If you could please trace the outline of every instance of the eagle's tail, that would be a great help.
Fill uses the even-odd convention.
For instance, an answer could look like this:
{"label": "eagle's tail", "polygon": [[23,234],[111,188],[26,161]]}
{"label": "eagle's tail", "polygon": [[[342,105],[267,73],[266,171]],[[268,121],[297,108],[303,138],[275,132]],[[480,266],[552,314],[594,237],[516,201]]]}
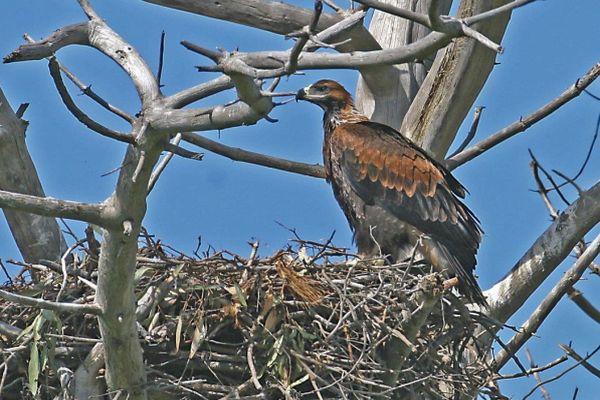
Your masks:
{"label": "eagle's tail", "polygon": [[479,286],[476,281],[472,271],[473,271],[475,264],[474,256],[472,261],[466,262],[462,262],[442,243],[433,239],[429,238],[423,241],[424,253],[425,258],[432,264],[435,269],[446,272],[450,275],[458,279],[458,286],[459,292],[469,299],[469,301],[483,306],[487,306],[487,302]]}

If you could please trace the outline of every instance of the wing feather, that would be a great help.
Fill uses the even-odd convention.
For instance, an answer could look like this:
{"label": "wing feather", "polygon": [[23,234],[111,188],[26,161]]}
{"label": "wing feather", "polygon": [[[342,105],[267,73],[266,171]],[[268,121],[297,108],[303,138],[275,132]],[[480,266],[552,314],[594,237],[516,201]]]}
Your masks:
{"label": "wing feather", "polygon": [[447,170],[424,152],[390,127],[372,122],[362,122],[350,124],[341,124],[335,129],[331,138],[331,144],[339,155],[340,168],[354,191],[369,205],[376,205],[386,210],[399,219],[407,222],[421,231],[433,235],[447,246],[467,266],[473,268],[475,264],[474,254],[479,246],[481,231],[477,219],[472,213],[458,198],[465,196],[465,189]]}

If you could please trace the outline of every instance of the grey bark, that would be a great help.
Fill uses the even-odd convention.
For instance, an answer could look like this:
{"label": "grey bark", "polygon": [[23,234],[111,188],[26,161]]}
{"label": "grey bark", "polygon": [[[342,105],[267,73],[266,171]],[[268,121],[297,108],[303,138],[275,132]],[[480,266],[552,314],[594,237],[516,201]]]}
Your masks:
{"label": "grey bark", "polygon": [[[400,129],[403,119],[421,86],[437,54],[433,53],[421,60],[374,71],[370,74],[362,74],[359,78],[356,93],[356,106],[373,120]],[[424,37],[431,32],[429,28],[409,20],[376,10],[371,21],[369,30],[372,35],[384,49],[403,47]],[[432,0],[416,2],[411,0],[385,0],[384,2],[427,15]],[[439,1],[441,14],[447,14],[451,6],[452,0]]]}
{"label": "grey bark", "polygon": [[[0,190],[43,197],[45,195],[34,165],[26,146],[25,137],[27,123],[15,115],[1,89],[0,91]],[[66,248],[64,238],[55,219],[11,209],[3,209],[7,221],[13,237],[24,260],[31,263],[37,263],[41,260],[46,259],[55,261],[59,260]]]}
{"label": "grey bark", "polygon": [[[410,107],[402,123],[401,130],[404,134],[427,150],[438,159],[442,159],[456,136],[459,126],[465,118],[483,87],[494,65],[496,53],[471,38],[457,38],[446,48],[440,52],[423,85]],[[505,13],[488,20],[475,24],[474,28],[497,43],[501,42],[511,14]],[[510,0],[462,0],[459,10],[459,17],[463,18],[481,13],[508,3]]]}

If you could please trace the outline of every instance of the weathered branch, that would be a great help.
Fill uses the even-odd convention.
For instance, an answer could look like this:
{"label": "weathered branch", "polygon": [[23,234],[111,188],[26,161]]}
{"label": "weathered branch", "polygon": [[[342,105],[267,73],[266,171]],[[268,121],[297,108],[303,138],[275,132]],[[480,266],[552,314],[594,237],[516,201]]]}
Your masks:
{"label": "weathered branch", "polygon": [[97,315],[101,315],[103,310],[96,304],[79,304],[56,302],[33,298],[32,297],[20,295],[2,290],[0,290],[0,298],[16,303],[16,304],[61,312],[72,313],[79,313]]}
{"label": "weathered branch", "polygon": [[115,32],[111,29],[99,18],[94,18],[87,22],[76,24],[61,28],[46,38],[38,42],[25,44],[20,46],[10,54],[4,58],[4,63],[32,60],[37,60],[51,56],[63,47],[75,44],[90,46],[102,52],[120,66],[132,80],[137,91],[143,103],[159,98],[160,92],[156,79],[147,64],[135,49],[126,42]]}
{"label": "weathered branch", "polygon": [[[128,122],[132,124],[134,117],[122,110],[114,106],[109,103],[96,93],[92,89],[91,85],[85,85],[72,71],[56,60],[56,62],[59,68],[81,91],[84,94],[104,108]],[[35,43],[32,37],[25,33],[24,38],[30,43]],[[55,56],[47,57],[48,60],[52,60]]]}
{"label": "weathered branch", "polygon": [[105,226],[109,225],[113,222],[108,213],[104,204],[93,204],[76,202],[56,199],[48,197],[41,197],[4,191],[0,190],[0,208],[8,208],[44,216],[71,219],[92,223],[101,226]]}
{"label": "weathered branch", "polygon": [[49,68],[51,77],[52,77],[58,92],[63,102],[69,111],[82,123],[90,129],[104,136],[120,141],[128,143],[133,143],[136,139],[127,134],[112,130],[100,124],[85,114],[75,103],[69,93],[62,79],[59,65],[55,58],[51,57],[49,60]]}
{"label": "weathered branch", "polygon": [[443,290],[439,275],[435,274],[431,274],[422,278],[419,284],[419,289],[414,297],[414,303],[421,305],[403,323],[401,327],[401,333],[402,337],[392,336],[388,342],[383,346],[382,356],[386,367],[391,371],[385,374],[382,379],[385,384],[391,387],[396,386],[398,376],[404,364],[409,353],[414,349],[414,345],[410,346],[406,341],[413,343],[416,339],[421,328],[434,307],[443,294]]}
{"label": "weathered branch", "polygon": [[600,311],[592,304],[586,299],[580,291],[574,288],[569,288],[568,293],[569,297],[582,311],[596,322],[600,324]]}
{"label": "weathered branch", "polygon": [[233,160],[255,164],[286,171],[319,178],[325,178],[325,172],[322,166],[297,162],[269,156],[224,145],[199,135],[192,133],[183,133],[183,139],[188,142],[220,155],[224,156]]}
{"label": "weathered branch", "polygon": [[234,87],[232,80],[229,76],[224,75],[207,82],[206,82],[184,90],[170,96],[163,98],[163,104],[169,108],[181,108],[196,101],[220,92]]}
{"label": "weathered branch", "polygon": [[588,354],[585,358],[581,356],[574,350],[569,346],[564,344],[560,344],[561,349],[563,349],[568,355],[574,359],[579,363],[587,370],[598,378],[600,378],[600,370],[592,365],[586,361],[589,357]]}
{"label": "weathered branch", "polygon": [[[416,97],[402,122],[401,132],[428,151],[438,159],[442,159],[456,136],[459,127],[471,108],[494,66],[496,53],[476,41],[466,37],[460,37],[439,53]],[[492,20],[483,21],[473,28],[497,43],[501,42],[511,13],[505,13]],[[457,18],[464,22],[473,16],[489,10],[495,5],[508,3],[508,0],[503,0],[492,2],[484,2],[476,0],[463,0],[460,5]]]}
{"label": "weathered branch", "polygon": [[505,348],[498,352],[494,360],[494,366],[496,370],[500,370],[510,358],[511,354],[515,354],[522,346],[537,330],[542,323],[562,298],[568,291],[580,278],[587,268],[589,264],[600,252],[600,234],[593,241],[584,252],[577,260],[572,267],[568,270],[521,327],[518,333],[507,343]]}
{"label": "weathered branch", "polygon": [[[25,141],[25,132],[27,123],[19,118],[12,110],[8,101],[0,89],[0,189],[10,192],[23,193],[35,196],[44,197],[45,195],[35,167],[27,149]],[[6,208],[3,211],[14,239],[24,260],[28,262],[38,262],[43,259],[58,260],[66,248],[65,241],[56,220],[43,216]],[[31,276],[35,279],[35,273]]]}
{"label": "weathered branch", "polygon": [[451,170],[467,162],[500,143],[521,132],[543,119],[577,96],[600,76],[600,61],[589,70],[589,71],[555,99],[541,107],[541,108],[524,118],[523,117],[504,128],[447,160],[445,165]]}
{"label": "weathered branch", "polygon": [[[197,14],[224,20],[264,30],[283,35],[299,30],[304,26],[309,25],[313,14],[311,9],[303,8],[277,1],[263,0],[230,0],[216,4],[200,0],[181,1],[175,0],[143,0],[148,2]],[[379,45],[363,26],[358,26],[349,32],[345,32],[342,36],[331,38],[331,42],[339,41],[350,38],[350,42],[339,47],[341,51],[371,50],[380,49]],[[316,31],[321,31],[341,21],[344,18],[338,15],[324,13],[316,26]]]}
{"label": "weathered branch", "polygon": [[557,219],[536,241],[523,257],[517,263],[508,275],[490,289],[484,292],[489,304],[490,314],[500,321],[505,323],[511,315],[513,315],[548,276],[568,255],[581,238],[600,221],[600,182],[585,192],[568,208]]}

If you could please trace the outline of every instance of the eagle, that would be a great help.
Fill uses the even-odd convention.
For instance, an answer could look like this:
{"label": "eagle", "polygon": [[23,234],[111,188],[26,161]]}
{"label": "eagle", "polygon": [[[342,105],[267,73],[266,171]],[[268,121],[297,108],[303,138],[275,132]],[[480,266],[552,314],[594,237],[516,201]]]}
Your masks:
{"label": "eagle", "polygon": [[390,263],[405,261],[416,255],[419,260],[448,275],[458,279],[458,289],[469,301],[484,305],[486,301],[473,275],[482,232],[478,219],[462,201],[467,191],[447,169],[399,132],[389,126],[372,121],[355,108],[352,97],[338,81],[321,80],[298,91],[295,100],[304,100],[320,106],[324,111],[324,134],[323,155],[327,181],[331,184],[334,195],[349,222],[359,254],[363,256],[385,256]]}

